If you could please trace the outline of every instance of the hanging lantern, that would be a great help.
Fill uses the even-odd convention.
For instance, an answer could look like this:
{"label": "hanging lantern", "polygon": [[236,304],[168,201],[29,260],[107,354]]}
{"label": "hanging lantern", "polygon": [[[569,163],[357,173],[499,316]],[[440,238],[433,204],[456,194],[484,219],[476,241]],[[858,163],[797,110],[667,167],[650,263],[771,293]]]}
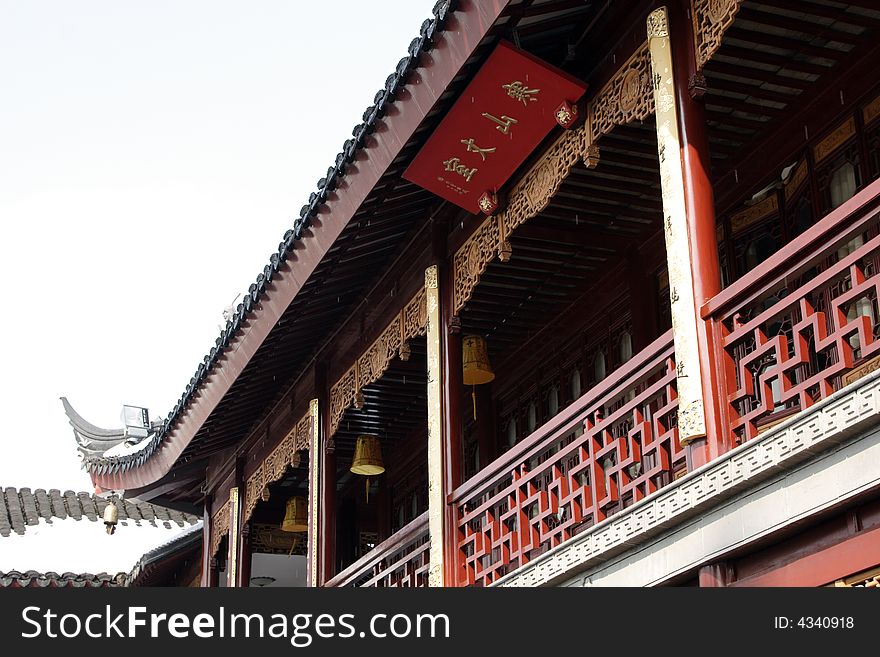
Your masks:
{"label": "hanging lantern", "polygon": [[115,531],[118,521],[118,507],[111,499],[105,507],[103,514],[103,521],[105,525],[106,531],[111,536]]}
{"label": "hanging lantern", "polygon": [[484,337],[476,335],[464,336],[462,345],[463,361],[463,384],[472,386],[473,410],[474,419],[476,419],[476,401],[475,386],[491,382],[496,377],[489,362],[487,344]]}
{"label": "hanging lantern", "polygon": [[307,517],[307,498],[300,496],[296,496],[291,498],[287,501],[285,517],[281,525],[281,530],[287,532],[304,532],[308,530]]}
{"label": "hanging lantern", "polygon": [[355,451],[350,471],[355,474],[370,476],[378,475],[385,471],[382,458],[380,441],[377,437],[369,435],[362,435],[357,438]]}

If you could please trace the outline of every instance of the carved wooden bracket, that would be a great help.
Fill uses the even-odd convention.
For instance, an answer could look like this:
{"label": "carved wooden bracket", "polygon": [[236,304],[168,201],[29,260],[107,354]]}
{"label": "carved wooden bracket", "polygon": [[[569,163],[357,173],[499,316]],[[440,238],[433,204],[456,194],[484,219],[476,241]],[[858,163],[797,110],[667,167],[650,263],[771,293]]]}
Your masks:
{"label": "carved wooden bracket", "polygon": [[229,524],[230,514],[229,499],[224,503],[211,518],[211,533],[210,554],[215,557],[221,541],[223,537],[229,535]]}
{"label": "carved wooden bracket", "polygon": [[507,262],[513,253],[509,238],[515,229],[545,209],[580,158],[589,169],[598,166],[600,156],[596,140],[612,130],[614,126],[645,119],[655,111],[648,46],[646,41],[620,68],[614,76],[587,105],[587,118],[583,125],[562,134],[510,192],[508,202],[502,211],[486,219],[456,253],[453,260],[453,312],[457,315],[471,297],[474,289],[491,261],[497,255],[502,262]]}
{"label": "carved wooden bracket", "polygon": [[330,423],[328,438],[334,435],[346,409],[353,406],[359,408],[363,405],[362,388],[378,380],[384,373],[395,356],[400,355],[406,359],[409,354],[408,340],[425,334],[427,323],[426,300],[425,291],[422,287],[371,345],[342,376],[330,390]]}
{"label": "carved wooden bracket", "polygon": [[654,101],[651,80],[650,59],[647,42],[644,42],[603,87],[589,105],[589,122],[591,126],[592,141],[596,141],[602,136],[610,132],[615,126],[643,120],[654,113]]}
{"label": "carved wooden bracket", "polygon": [[507,262],[511,256],[512,249],[508,238],[516,228],[545,209],[579,159],[583,159],[588,168],[594,168],[598,163],[599,153],[589,136],[589,123],[562,134],[510,192],[508,204],[501,213],[487,218],[455,254],[453,261],[453,283],[454,313],[458,314],[471,297],[474,289],[491,261],[497,255],[502,262]]}
{"label": "carved wooden bracket", "polygon": [[310,405],[310,409],[296,424],[249,477],[246,482],[244,508],[244,523],[249,520],[266,486],[282,478],[288,467],[297,467],[301,462],[300,451],[310,449],[315,425],[312,414],[315,409],[314,405]]}
{"label": "carved wooden bracket", "polygon": [[724,33],[733,24],[735,17],[739,10],[742,0],[692,0],[692,6],[691,13],[693,17],[694,43],[697,68],[702,69],[720,47]]}

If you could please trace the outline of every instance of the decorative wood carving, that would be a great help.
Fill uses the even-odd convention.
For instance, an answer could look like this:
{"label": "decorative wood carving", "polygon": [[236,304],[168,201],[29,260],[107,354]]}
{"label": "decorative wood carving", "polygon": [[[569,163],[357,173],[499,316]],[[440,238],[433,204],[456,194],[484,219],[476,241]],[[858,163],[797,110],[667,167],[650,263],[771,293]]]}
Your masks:
{"label": "decorative wood carving", "polygon": [[399,355],[405,360],[409,355],[408,340],[425,334],[427,323],[426,296],[423,287],[414,296],[355,363],[337,382],[331,389],[330,398],[330,419],[329,436],[334,435],[346,409],[352,406],[360,408],[363,404],[362,388],[378,380],[384,373],[393,358]]}
{"label": "decorative wood carving", "polygon": [[590,104],[589,111],[589,122],[593,141],[610,132],[614,126],[644,120],[654,112],[654,99],[651,84],[650,58],[646,41],[617,72],[614,76],[602,89]]}
{"label": "decorative wood carving", "polygon": [[743,0],[692,0],[692,12],[694,28],[694,43],[697,68],[702,69],[720,47],[724,33],[732,24]]}
{"label": "decorative wood carving", "polygon": [[790,201],[794,194],[798,192],[802,184],[808,178],[808,167],[806,159],[802,159],[790,177],[785,184],[785,200]]}
{"label": "decorative wood carving", "polygon": [[498,216],[489,216],[456,253],[453,260],[454,312],[456,315],[469,299],[481,276],[498,251],[499,239]]}
{"label": "decorative wood carving", "polygon": [[838,148],[845,143],[856,134],[855,121],[853,117],[850,117],[814,146],[814,155],[815,163],[818,164],[831,154]]}
{"label": "decorative wood carving", "polygon": [[863,109],[863,123],[866,125],[870,123],[880,115],[880,95],[867,104]]}
{"label": "decorative wood carving", "polygon": [[566,132],[553,144],[539,161],[511,191],[509,203],[499,218],[500,241],[504,243],[515,228],[544,210],[578,160],[584,158],[586,150],[586,135],[584,130],[572,130]]}
{"label": "decorative wood carving", "polygon": [[778,211],[778,198],[775,192],[768,196],[759,202],[731,216],[730,220],[732,233],[735,235],[753,224]]}
{"label": "decorative wood carving", "polygon": [[312,405],[310,411],[298,421],[285,437],[258,467],[254,473],[249,477],[246,484],[244,518],[245,523],[249,520],[257,503],[261,498],[262,492],[267,485],[282,478],[288,467],[296,467],[300,464],[301,458],[299,452],[310,448],[313,430]]}
{"label": "decorative wood carving", "polygon": [[307,538],[305,533],[294,533],[282,531],[278,526],[266,524],[255,524],[252,530],[251,547],[251,553],[286,555],[306,555]]}
{"label": "decorative wood carving", "polygon": [[598,167],[600,155],[596,140],[615,126],[646,118],[654,112],[654,98],[651,83],[650,57],[646,41],[629,59],[588,105],[588,117],[583,125],[562,134],[511,191],[507,205],[502,212],[487,218],[455,254],[453,262],[453,299],[454,313],[458,314],[470,298],[482,275],[496,254],[502,262],[508,262],[512,253],[509,237],[516,228],[545,209],[580,158],[588,169]]}
{"label": "decorative wood carving", "polygon": [[215,557],[221,541],[223,537],[229,534],[230,507],[228,499],[213,516],[211,521],[212,527],[211,535],[210,554]]}
{"label": "decorative wood carving", "polygon": [[588,168],[594,168],[598,163],[599,154],[588,135],[589,127],[585,125],[563,133],[511,191],[507,207],[499,215],[488,217],[455,254],[453,262],[453,281],[454,313],[458,314],[471,297],[474,289],[493,258],[497,255],[503,263],[510,259],[512,251],[508,238],[516,228],[545,209],[579,159],[583,159]]}

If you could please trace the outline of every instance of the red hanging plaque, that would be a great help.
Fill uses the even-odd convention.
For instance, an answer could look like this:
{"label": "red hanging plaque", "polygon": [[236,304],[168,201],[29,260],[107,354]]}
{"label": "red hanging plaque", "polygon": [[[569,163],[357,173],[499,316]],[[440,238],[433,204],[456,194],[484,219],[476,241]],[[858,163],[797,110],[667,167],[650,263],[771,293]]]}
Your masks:
{"label": "red hanging plaque", "polygon": [[500,42],[403,174],[404,178],[474,213],[494,211],[493,203],[498,191],[551,130],[561,123],[556,115],[561,107],[573,107],[586,91],[585,84],[506,42]]}

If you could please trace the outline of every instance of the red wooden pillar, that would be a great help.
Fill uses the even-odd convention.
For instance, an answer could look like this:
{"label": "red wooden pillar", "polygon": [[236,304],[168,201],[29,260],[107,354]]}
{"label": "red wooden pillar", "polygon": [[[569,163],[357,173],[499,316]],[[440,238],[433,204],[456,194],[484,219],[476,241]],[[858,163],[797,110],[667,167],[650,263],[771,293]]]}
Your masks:
{"label": "red wooden pillar", "polygon": [[[461,407],[463,374],[462,369],[462,343],[459,320],[453,313],[453,272],[451,266],[444,266],[441,270],[442,289],[441,302],[442,403],[444,452],[444,500],[462,483],[462,462]],[[458,552],[458,514],[454,504],[446,504],[444,519],[444,580],[447,586],[456,586],[464,583],[460,570],[460,560]]]}
{"label": "red wooden pillar", "polygon": [[725,411],[725,397],[720,365],[716,355],[716,335],[711,322],[700,319],[699,314],[701,307],[722,290],[716,231],[713,193],[710,175],[710,160],[704,106],[698,99],[699,91],[705,84],[698,75],[695,58],[693,29],[689,0],[670,0],[668,6],[669,28],[680,139],[689,243],[693,275],[694,301],[698,315],[697,330],[703,395],[705,406],[706,438],[696,440],[688,446],[691,468],[699,467],[727,451],[729,440],[724,421]]}
{"label": "red wooden pillar", "polygon": [[320,587],[335,575],[336,547],[336,477],[337,471],[335,449],[332,439],[328,435],[330,420],[329,388],[326,363],[321,362],[316,365],[315,384],[319,412],[318,433],[319,454],[315,457],[320,459],[319,488],[318,576],[316,580]]}
{"label": "red wooden pillar", "polygon": [[[212,563],[216,569],[216,561],[214,555],[210,554],[211,540],[213,529],[211,525],[210,498],[206,498],[204,503],[203,520],[202,545],[201,575],[200,582],[200,587],[207,587],[216,586],[216,584],[212,584]],[[215,569],[214,574],[216,578],[216,571]]]}
{"label": "red wooden pillar", "polygon": [[[251,550],[251,539],[250,522],[245,522],[242,526],[240,534],[238,556],[239,554],[239,564],[237,570],[237,578],[236,587],[250,587],[252,557]],[[240,505],[243,511],[243,504]]]}

